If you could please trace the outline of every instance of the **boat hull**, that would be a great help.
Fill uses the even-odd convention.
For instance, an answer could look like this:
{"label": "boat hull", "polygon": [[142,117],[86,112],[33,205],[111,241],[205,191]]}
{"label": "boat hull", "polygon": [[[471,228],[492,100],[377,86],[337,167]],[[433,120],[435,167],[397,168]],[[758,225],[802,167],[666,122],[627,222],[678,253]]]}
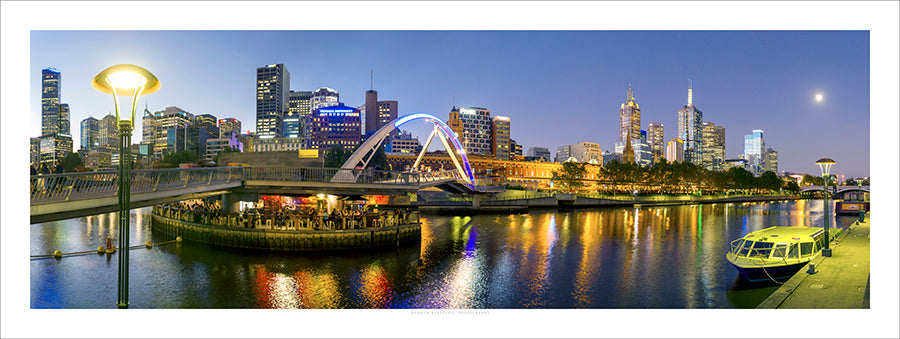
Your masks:
{"label": "boat hull", "polygon": [[743,267],[736,265],[733,262],[732,264],[743,278],[751,282],[758,282],[775,280],[778,282],[784,282],[789,279],[801,269],[807,265],[808,261],[786,265],[762,267],[763,266],[749,267]]}

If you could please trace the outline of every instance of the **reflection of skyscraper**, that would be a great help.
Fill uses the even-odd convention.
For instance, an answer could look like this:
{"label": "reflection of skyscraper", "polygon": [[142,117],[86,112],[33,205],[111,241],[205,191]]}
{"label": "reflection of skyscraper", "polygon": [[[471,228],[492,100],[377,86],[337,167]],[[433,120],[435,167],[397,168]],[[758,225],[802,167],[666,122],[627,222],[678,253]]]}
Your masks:
{"label": "reflection of skyscraper", "polygon": [[711,122],[703,122],[703,166],[708,169],[717,171],[722,170],[725,158],[725,131],[724,127],[715,125]]}
{"label": "reflection of skyscraper", "polygon": [[619,142],[625,143],[628,137],[633,140],[641,138],[641,111],[633,96],[631,85],[629,85],[626,102],[621,105],[619,113]]}
{"label": "reflection of skyscraper", "polygon": [[745,135],[744,150],[744,158],[748,163],[749,171],[756,175],[757,175],[764,171],[764,160],[765,142],[763,138],[763,130],[753,130],[751,134]]}
{"label": "reflection of skyscraper", "polygon": [[42,92],[41,96],[42,116],[41,134],[44,135],[58,133],[58,106],[60,102],[61,72],[53,68],[46,68],[42,70]]}
{"label": "reflection of skyscraper", "polygon": [[683,155],[684,161],[691,162],[699,166],[703,165],[703,153],[702,142],[703,138],[702,129],[702,123],[703,119],[702,112],[693,105],[692,100],[692,88],[689,86],[688,95],[688,104],[682,109],[678,111],[678,131],[677,136],[684,142]]}
{"label": "reflection of skyscraper", "polygon": [[257,134],[261,137],[280,137],[284,134],[282,130],[283,124],[283,117],[286,110],[289,91],[290,74],[283,64],[275,64],[257,68],[256,95],[256,126]]}

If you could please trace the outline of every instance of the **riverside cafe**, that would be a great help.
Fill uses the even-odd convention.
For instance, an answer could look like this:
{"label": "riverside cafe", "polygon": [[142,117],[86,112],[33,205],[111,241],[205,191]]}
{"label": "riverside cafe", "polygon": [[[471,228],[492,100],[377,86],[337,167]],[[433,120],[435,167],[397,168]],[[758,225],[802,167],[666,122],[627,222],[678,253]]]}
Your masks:
{"label": "riverside cafe", "polygon": [[380,195],[370,195],[362,196],[358,195],[340,196],[325,194],[318,194],[314,195],[261,195],[257,202],[240,202],[240,212],[255,211],[264,216],[273,216],[281,212],[303,212],[314,210],[317,216],[325,218],[339,210],[342,214],[352,214],[361,213],[365,215],[367,220],[364,224],[373,226],[380,225],[383,217],[378,208],[379,204],[385,204],[389,201],[388,196]]}

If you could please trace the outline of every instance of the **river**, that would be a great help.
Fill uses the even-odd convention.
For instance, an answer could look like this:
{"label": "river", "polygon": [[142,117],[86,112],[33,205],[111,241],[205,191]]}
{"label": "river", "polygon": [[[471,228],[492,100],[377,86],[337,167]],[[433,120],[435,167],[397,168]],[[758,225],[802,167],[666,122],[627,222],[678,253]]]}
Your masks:
{"label": "river", "polygon": [[[735,203],[632,208],[601,208],[570,210],[533,210],[524,214],[459,216],[422,215],[422,243],[399,248],[368,251],[316,253],[288,253],[236,249],[186,242],[130,250],[130,308],[608,308],[753,308],[777,288],[775,282],[750,285],[737,281],[737,271],[724,259],[730,241],[752,231],[776,225],[823,226],[822,200],[799,200],[767,203]],[[116,308],[117,255],[88,254],[30,261],[30,299],[32,308]],[[105,245],[107,236],[117,237],[116,213],[31,225],[31,255],[43,255],[59,250],[65,253],[90,250]],[[172,237],[152,232],[150,208],[132,210],[131,245],[172,241]],[[839,216],[832,219],[843,228],[856,218]]]}

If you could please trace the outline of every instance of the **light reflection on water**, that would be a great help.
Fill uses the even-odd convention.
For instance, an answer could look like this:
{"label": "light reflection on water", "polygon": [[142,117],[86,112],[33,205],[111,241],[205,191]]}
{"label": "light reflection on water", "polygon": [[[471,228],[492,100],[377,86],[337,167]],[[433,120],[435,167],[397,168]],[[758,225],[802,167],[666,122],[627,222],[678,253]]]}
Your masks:
{"label": "light reflection on water", "polygon": [[[747,232],[775,225],[822,225],[822,201],[800,201],[770,203],[751,203],[533,211],[518,215],[423,216],[421,244],[381,250],[334,253],[284,253],[233,249],[188,242],[134,250],[131,254],[131,303],[133,308],[599,308],[716,308],[753,307],[775,289],[771,286],[753,289],[735,288],[736,271],[723,259],[730,241]],[[59,260],[31,260],[31,303],[33,308],[111,308],[115,303],[117,255],[70,256]],[[31,254],[45,254],[57,249],[67,252],[82,251],[105,245],[106,237],[118,238],[116,212],[31,226]],[[170,237],[152,232],[148,208],[133,211],[131,245],[168,241]],[[836,217],[838,224],[853,222],[854,217]]]}

